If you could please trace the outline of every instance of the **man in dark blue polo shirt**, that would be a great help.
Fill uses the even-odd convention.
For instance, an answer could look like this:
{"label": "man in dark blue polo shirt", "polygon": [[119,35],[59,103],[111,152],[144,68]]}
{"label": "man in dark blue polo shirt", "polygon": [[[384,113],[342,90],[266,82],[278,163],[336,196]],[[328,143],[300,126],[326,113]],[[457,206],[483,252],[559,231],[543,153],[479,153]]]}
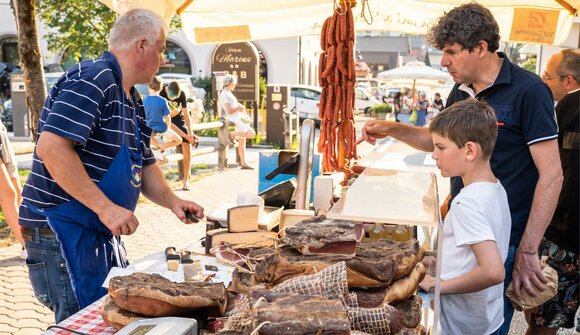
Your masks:
{"label": "man in dark blue polo shirt", "polygon": [[[551,92],[538,76],[513,65],[502,52],[496,52],[499,46],[499,28],[490,11],[477,3],[472,2],[455,8],[439,19],[428,33],[428,42],[444,52],[441,63],[448,71],[456,83],[447,100],[448,106],[457,101],[472,97],[488,102],[496,112],[498,120],[498,137],[491,159],[492,171],[507,191],[512,221],[509,253],[505,264],[506,272],[505,289],[512,280],[516,294],[520,296],[522,288],[532,295],[545,287],[546,278],[542,274],[537,253],[540,242],[554,212],[562,182],[562,171],[559,159],[557,140],[557,128],[554,116]],[[363,127],[363,139],[374,144],[376,139],[391,136],[423,151],[433,151],[433,145],[427,129],[392,122],[370,121]],[[497,333],[507,335],[514,309],[510,302],[504,297],[504,323]],[[455,196],[463,186],[460,178],[452,178],[450,195]]]}
{"label": "man in dark blue polo shirt", "polygon": [[203,208],[193,202],[184,200],[176,196],[166,182],[150,150],[151,129],[146,126],[146,118],[141,99],[133,86],[139,83],[149,83],[164,62],[165,40],[165,24],[159,16],[148,10],[134,9],[119,17],[111,29],[109,40],[109,50],[102,57],[81,62],[70,69],[58,80],[47,99],[39,121],[38,136],[31,171],[23,190],[23,198],[19,219],[28,254],[29,277],[37,298],[54,312],[57,323],[105,295],[107,291],[101,286],[110,269],[114,266],[124,267],[128,264],[120,236],[134,234],[139,223],[134,212],[140,192],[157,204],[170,209],[183,223],[192,223],[185,217],[188,211],[199,217],[203,216]]}

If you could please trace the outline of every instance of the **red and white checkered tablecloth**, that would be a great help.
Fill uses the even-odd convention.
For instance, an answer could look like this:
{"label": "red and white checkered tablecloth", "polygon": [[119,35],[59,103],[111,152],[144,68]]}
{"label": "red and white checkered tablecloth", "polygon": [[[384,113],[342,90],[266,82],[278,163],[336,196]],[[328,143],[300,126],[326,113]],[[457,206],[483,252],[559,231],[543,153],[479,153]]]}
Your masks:
{"label": "red and white checkered tablecloth", "polygon": [[[58,326],[65,327],[69,329],[89,334],[109,335],[113,334],[117,331],[105,323],[105,322],[101,316],[101,308],[104,298],[102,298],[59,323]],[[43,335],[70,335],[71,333],[67,331],[54,328],[43,333]]]}

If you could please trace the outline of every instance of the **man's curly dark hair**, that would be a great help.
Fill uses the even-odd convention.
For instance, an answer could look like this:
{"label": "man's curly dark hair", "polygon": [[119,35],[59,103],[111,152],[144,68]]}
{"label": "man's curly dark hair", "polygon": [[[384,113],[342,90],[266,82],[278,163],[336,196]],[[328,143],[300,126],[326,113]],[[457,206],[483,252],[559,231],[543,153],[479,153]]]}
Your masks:
{"label": "man's curly dark hair", "polygon": [[495,52],[499,47],[499,27],[495,19],[489,10],[476,2],[472,2],[457,7],[446,13],[438,19],[434,26],[429,29],[427,36],[428,43],[441,51],[445,46],[452,45],[456,43],[467,49],[471,52],[477,45],[482,40],[487,42],[489,52]]}

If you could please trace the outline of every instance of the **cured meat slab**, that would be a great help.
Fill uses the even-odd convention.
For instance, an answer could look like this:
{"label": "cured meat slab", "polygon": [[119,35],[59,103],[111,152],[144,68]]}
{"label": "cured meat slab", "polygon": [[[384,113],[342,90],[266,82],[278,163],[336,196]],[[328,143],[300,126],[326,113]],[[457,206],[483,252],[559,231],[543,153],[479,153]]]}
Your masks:
{"label": "cured meat slab", "polygon": [[266,257],[255,266],[255,279],[257,283],[263,282],[275,285],[294,277],[315,273],[339,261],[345,261],[347,266],[347,278],[349,287],[376,288],[386,288],[393,282],[408,275],[414,269],[416,264],[424,257],[424,250],[420,248],[416,239],[404,242],[385,240],[370,242],[358,242],[355,256],[347,255],[324,254],[318,255],[303,255],[288,248],[283,248],[278,252]]}
{"label": "cured meat slab", "polygon": [[282,242],[293,247],[304,255],[319,254],[326,254],[324,253],[337,254],[354,255],[356,252],[356,242],[362,238],[363,232],[363,228],[361,224],[356,224],[350,221],[336,220],[327,220],[312,219],[308,220],[304,220],[295,225],[286,229],[284,238],[282,238]]}
{"label": "cured meat slab", "polygon": [[109,283],[109,295],[119,307],[127,311],[148,316],[175,316],[202,309],[210,315],[215,316],[222,316],[227,306],[227,293],[222,283],[191,282],[183,283],[175,283],[165,278],[155,274],[135,273],[129,276],[120,276],[112,278]]}
{"label": "cured meat slab", "polygon": [[334,334],[332,335],[350,334],[350,322],[347,314],[341,302],[337,300],[331,300],[321,297],[296,294],[277,294],[265,293],[263,294],[252,292],[253,320],[253,326],[255,330],[260,325],[259,334],[264,335],[271,335],[283,334],[287,335],[310,334]]}

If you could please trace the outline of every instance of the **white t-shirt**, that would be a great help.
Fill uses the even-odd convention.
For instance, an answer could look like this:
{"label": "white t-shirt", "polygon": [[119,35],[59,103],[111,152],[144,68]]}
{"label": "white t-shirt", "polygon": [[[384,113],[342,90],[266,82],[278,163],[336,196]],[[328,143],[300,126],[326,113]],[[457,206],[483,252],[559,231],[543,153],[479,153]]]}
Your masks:
{"label": "white t-shirt", "polygon": [[237,99],[231,91],[227,89],[223,89],[220,95],[220,101],[222,105],[222,108],[226,103],[229,104],[232,109],[237,109],[240,105],[240,104]]}
{"label": "white t-shirt", "polygon": [[[503,262],[506,260],[509,244],[511,225],[511,219],[506,192],[499,181],[495,183],[485,182],[473,183],[464,188],[454,199],[444,222],[441,268],[441,279],[446,280],[458,277],[470,271],[478,265],[477,260],[471,249],[470,245],[489,240],[495,240]],[[442,334],[483,335],[490,334],[499,328],[503,322],[503,283],[496,285],[475,293],[441,295],[441,320]]]}

